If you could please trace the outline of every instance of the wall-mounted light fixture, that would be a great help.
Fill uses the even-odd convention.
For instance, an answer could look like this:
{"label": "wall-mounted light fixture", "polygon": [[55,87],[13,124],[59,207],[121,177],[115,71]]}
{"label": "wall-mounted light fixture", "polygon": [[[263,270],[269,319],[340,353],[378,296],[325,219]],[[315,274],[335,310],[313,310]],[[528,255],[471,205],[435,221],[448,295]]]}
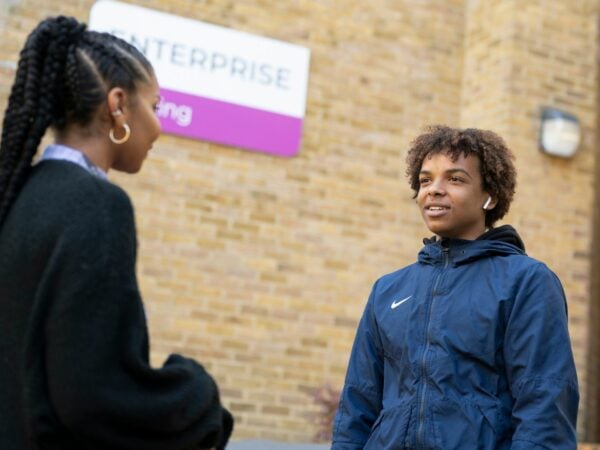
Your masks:
{"label": "wall-mounted light fixture", "polygon": [[581,129],[578,119],[573,115],[557,109],[551,108],[543,108],[542,112],[540,132],[540,149],[547,154],[564,158],[569,158],[573,156],[577,150],[581,140]]}

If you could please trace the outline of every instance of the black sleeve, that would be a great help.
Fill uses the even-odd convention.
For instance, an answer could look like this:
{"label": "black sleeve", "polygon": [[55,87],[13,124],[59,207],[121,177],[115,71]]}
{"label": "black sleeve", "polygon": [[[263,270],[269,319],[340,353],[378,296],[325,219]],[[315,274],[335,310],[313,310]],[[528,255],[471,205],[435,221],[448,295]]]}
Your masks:
{"label": "black sleeve", "polygon": [[59,419],[82,449],[188,450],[194,448],[224,448],[232,429],[233,418],[221,405],[216,383],[199,363],[179,355],[171,355],[161,368],[155,369],[149,365],[148,337],[144,312],[135,275],[136,243],[133,211],[126,193],[111,185],[107,193],[98,200],[98,207],[81,212],[67,232],[52,261],[55,266],[52,288],[52,306],[46,324],[46,369],[50,400]]}

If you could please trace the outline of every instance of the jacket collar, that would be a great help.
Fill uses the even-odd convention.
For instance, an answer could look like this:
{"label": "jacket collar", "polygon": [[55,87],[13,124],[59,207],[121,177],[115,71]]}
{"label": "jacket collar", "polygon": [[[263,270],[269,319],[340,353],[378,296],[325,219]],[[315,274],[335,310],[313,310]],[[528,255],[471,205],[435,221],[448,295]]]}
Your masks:
{"label": "jacket collar", "polygon": [[418,261],[425,264],[433,264],[444,263],[447,254],[449,264],[455,266],[472,262],[484,258],[494,256],[525,255],[525,249],[521,239],[512,226],[506,225],[497,229],[493,229],[485,233],[476,240],[469,240],[442,238],[442,239],[433,238],[424,240],[425,245],[418,254]]}

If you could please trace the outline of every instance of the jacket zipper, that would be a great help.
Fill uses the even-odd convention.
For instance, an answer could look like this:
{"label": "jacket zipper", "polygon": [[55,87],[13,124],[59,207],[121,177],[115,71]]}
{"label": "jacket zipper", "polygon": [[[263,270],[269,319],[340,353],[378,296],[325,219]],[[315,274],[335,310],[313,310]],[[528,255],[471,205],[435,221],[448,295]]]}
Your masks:
{"label": "jacket zipper", "polygon": [[427,385],[425,381],[426,363],[427,354],[430,346],[430,333],[429,329],[430,325],[434,301],[438,285],[449,263],[449,249],[444,247],[443,250],[443,267],[435,281],[432,292],[432,299],[429,306],[426,324],[426,338],[425,347],[421,363],[421,377],[423,381],[421,391],[419,407],[419,423],[417,435],[417,448],[425,448],[420,446],[423,446],[425,439],[424,433],[425,411],[425,396]]}

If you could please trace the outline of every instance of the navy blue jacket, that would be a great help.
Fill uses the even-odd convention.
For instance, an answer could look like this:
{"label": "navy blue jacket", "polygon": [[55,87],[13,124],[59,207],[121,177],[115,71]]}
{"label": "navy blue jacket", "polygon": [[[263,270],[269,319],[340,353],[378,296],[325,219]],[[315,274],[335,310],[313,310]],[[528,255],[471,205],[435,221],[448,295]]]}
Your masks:
{"label": "navy blue jacket", "polygon": [[357,331],[333,432],[333,450],[470,449],[528,449],[576,450],[575,428],[579,397],[577,379],[568,332],[565,296],[559,280],[545,265],[525,255],[524,249],[500,240],[447,240],[427,244],[419,254],[418,262],[381,278],[375,283]]}

